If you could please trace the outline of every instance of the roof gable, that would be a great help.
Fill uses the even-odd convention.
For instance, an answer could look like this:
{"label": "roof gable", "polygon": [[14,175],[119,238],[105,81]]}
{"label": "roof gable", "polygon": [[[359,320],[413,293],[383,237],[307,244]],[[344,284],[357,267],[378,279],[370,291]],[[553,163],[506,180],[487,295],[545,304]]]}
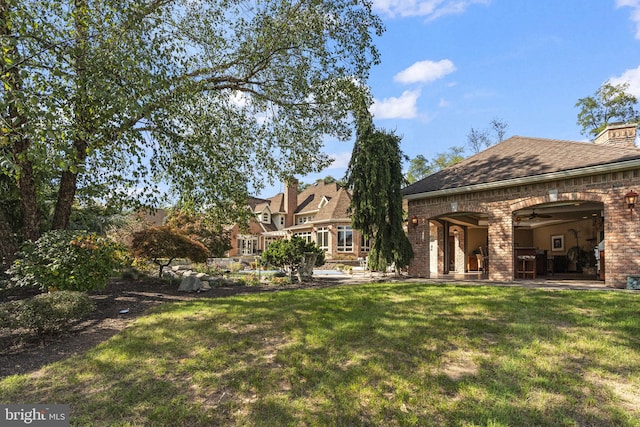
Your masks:
{"label": "roof gable", "polygon": [[598,145],[591,143],[514,136],[458,163],[435,173],[403,189],[403,196],[464,187],[479,184],[494,183],[519,178],[533,177],[550,173],[574,170],[594,166],[611,164],[629,160],[640,159],[640,149],[622,147]]}
{"label": "roof gable", "polygon": [[335,183],[330,184],[318,183],[310,186],[298,195],[298,205],[295,211],[296,214],[298,214],[317,211],[320,203],[323,197],[330,199],[334,197],[341,188]]}
{"label": "roof gable", "polygon": [[336,219],[346,219],[350,217],[348,213],[351,200],[351,198],[347,190],[340,188],[335,196],[330,199],[318,212],[315,216],[314,221],[320,221]]}

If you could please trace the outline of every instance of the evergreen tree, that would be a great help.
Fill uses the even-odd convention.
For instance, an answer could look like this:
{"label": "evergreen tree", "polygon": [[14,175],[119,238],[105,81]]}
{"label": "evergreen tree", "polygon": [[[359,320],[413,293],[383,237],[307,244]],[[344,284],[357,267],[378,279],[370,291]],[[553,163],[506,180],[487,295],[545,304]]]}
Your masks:
{"label": "evergreen tree", "polygon": [[383,270],[393,262],[398,270],[408,265],[413,256],[412,248],[403,228],[404,221],[401,188],[405,181],[402,172],[402,162],[405,157],[400,148],[401,138],[392,132],[375,129],[370,116],[360,120],[357,130],[357,137],[345,180],[352,193],[350,208],[352,226],[373,242],[369,256],[369,267],[373,270]]}

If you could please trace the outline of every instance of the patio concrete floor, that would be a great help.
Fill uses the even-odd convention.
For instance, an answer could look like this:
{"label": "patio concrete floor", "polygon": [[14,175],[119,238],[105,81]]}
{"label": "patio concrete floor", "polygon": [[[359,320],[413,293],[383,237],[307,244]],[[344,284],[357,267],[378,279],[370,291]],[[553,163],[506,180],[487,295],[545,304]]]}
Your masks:
{"label": "patio concrete floor", "polygon": [[[595,278],[587,277],[580,274],[557,274],[550,276],[539,276],[534,279],[517,279],[510,281],[494,281],[484,278],[478,273],[457,273],[435,276],[437,277],[425,278],[394,277],[393,273],[385,275],[378,273],[374,273],[359,271],[351,275],[344,273],[331,274],[331,277],[340,278],[348,282],[357,283],[363,283],[369,281],[399,281],[420,282],[450,284],[458,284],[482,286],[506,286],[563,290],[591,290],[636,292],[638,291],[614,288],[605,286],[605,282]],[[321,274],[316,277],[323,277]]]}

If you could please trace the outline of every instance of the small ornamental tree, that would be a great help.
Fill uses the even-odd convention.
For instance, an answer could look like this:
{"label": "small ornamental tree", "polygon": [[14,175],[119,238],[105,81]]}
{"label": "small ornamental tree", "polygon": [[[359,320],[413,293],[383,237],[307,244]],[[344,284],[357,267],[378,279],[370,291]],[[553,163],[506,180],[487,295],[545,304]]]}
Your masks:
{"label": "small ornamental tree", "polygon": [[[181,234],[176,230],[168,226],[163,226],[159,227],[151,227],[133,234],[131,247],[132,255],[136,257],[149,259],[155,264],[159,266],[159,272],[158,277],[162,277],[163,268],[169,265],[176,258],[186,258],[194,262],[206,262],[209,253],[206,247],[201,243]],[[166,259],[166,263],[161,262]]]}
{"label": "small ornamental tree", "polygon": [[176,209],[170,215],[166,224],[173,227],[183,234],[188,236],[192,239],[201,243],[207,248],[211,257],[223,257],[226,252],[231,249],[230,236],[221,226],[212,224],[203,214],[191,213],[186,210]]}
{"label": "small ornamental tree", "polygon": [[85,291],[104,288],[108,280],[116,269],[122,266],[122,247],[106,237],[79,231],[56,230],[44,234],[35,242],[27,242],[10,270],[11,279],[16,286],[37,287],[45,291],[51,288],[62,290]]}
{"label": "small ornamental tree", "polygon": [[262,261],[267,264],[284,269],[291,274],[298,273],[298,279],[301,280],[300,270],[308,256],[312,255],[316,255],[315,266],[321,266],[325,263],[324,251],[315,245],[315,243],[309,242],[299,237],[294,237],[290,240],[277,240],[269,245],[262,255]]}

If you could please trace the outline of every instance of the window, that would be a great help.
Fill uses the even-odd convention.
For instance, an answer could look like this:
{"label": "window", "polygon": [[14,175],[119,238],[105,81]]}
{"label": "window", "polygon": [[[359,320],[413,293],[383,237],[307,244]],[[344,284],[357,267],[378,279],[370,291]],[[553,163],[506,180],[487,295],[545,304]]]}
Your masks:
{"label": "window", "polygon": [[301,232],[299,233],[295,233],[294,236],[299,237],[303,239],[308,243],[310,243],[312,240],[311,232]]}
{"label": "window", "polygon": [[281,216],[280,219],[280,225],[283,226],[284,226],[285,222],[285,220],[284,216]]}
{"label": "window", "polygon": [[300,224],[305,224],[311,222],[316,217],[312,216],[308,216],[306,217],[298,217],[298,219],[297,223]]}
{"label": "window", "polygon": [[364,236],[361,236],[361,251],[365,252],[369,252],[370,250],[370,239],[365,239]]}
{"label": "window", "polygon": [[257,254],[258,242],[257,238],[238,238],[238,253],[242,255],[253,255]]}
{"label": "window", "polygon": [[265,240],[265,249],[269,247],[269,245],[275,241],[279,240],[278,239],[273,237],[266,237]]}
{"label": "window", "polygon": [[353,232],[351,226],[337,226],[337,252],[353,252]]}
{"label": "window", "polygon": [[263,223],[267,223],[271,222],[269,220],[269,214],[266,212],[262,214],[262,221]]}
{"label": "window", "polygon": [[316,237],[316,242],[318,247],[323,250],[328,251],[329,249],[329,231],[327,227],[322,227],[317,230]]}

